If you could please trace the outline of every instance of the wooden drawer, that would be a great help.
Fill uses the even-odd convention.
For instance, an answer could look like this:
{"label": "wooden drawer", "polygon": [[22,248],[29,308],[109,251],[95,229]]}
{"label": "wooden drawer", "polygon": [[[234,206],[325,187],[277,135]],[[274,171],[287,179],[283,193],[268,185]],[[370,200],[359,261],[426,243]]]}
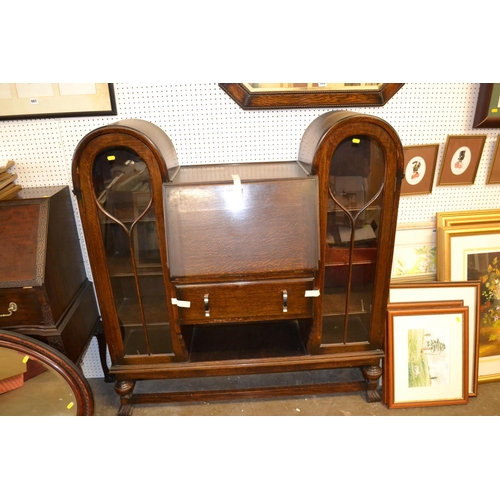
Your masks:
{"label": "wooden drawer", "polygon": [[306,291],[313,290],[314,278],[310,278],[269,281],[224,283],[212,284],[176,285],[176,298],[179,309],[179,317],[182,324],[194,324],[239,321],[253,321],[312,317],[314,297],[306,296]]}
{"label": "wooden drawer", "polygon": [[0,315],[8,314],[9,304],[14,302],[18,308],[11,315],[0,317],[0,328],[11,328],[19,326],[34,325],[45,325],[49,326],[54,324],[49,306],[43,307],[42,303],[44,300],[45,295],[41,287],[34,287],[32,288],[8,288],[0,289]]}

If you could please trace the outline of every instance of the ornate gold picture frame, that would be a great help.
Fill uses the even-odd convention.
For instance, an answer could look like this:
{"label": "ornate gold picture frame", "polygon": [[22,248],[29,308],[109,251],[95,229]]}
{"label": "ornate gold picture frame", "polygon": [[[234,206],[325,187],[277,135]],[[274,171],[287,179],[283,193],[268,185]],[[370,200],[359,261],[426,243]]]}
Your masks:
{"label": "ornate gold picture frame", "polygon": [[479,281],[481,287],[479,317],[479,366],[478,377],[480,382],[500,379],[500,217],[500,210],[482,211],[443,212],[437,216],[437,276],[439,280],[456,281]]}

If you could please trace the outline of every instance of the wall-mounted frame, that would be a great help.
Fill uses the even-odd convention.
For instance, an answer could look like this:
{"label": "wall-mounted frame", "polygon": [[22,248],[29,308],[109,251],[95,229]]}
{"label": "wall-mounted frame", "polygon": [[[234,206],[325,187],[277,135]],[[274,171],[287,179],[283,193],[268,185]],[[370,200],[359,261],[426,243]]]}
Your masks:
{"label": "wall-mounted frame", "polygon": [[479,215],[474,223],[469,215],[464,225],[459,225],[455,219],[455,225],[438,227],[437,253],[438,263],[438,279],[454,281],[473,280],[479,280],[481,284],[479,319],[479,330],[478,349],[479,363],[478,374],[479,382],[485,382],[500,379],[500,271],[499,267],[500,255],[500,222],[483,219]]}
{"label": "wall-mounted frame", "polygon": [[481,83],[479,91],[475,114],[473,122],[473,128],[496,128],[500,127],[500,83]]}
{"label": "wall-mounted frame", "polygon": [[468,385],[468,307],[440,302],[433,303],[408,304],[407,308],[399,306],[392,308],[389,304],[387,316],[388,372],[386,379],[388,393],[386,402],[389,408],[401,408],[466,404],[469,396]]}
{"label": "wall-mounted frame", "polygon": [[493,158],[488,175],[487,184],[499,184],[500,182],[500,134],[497,137],[495,149]]}
{"label": "wall-mounted frame", "polygon": [[0,83],[0,120],[8,120],[86,116],[116,115],[117,111],[113,85],[109,83]]}
{"label": "wall-mounted frame", "polygon": [[238,103],[240,107],[247,110],[270,109],[315,108],[357,107],[383,106],[393,97],[404,84],[400,83],[372,83],[368,84],[354,83],[219,83],[220,87],[234,100]]}
{"label": "wall-mounted frame", "polygon": [[401,195],[431,194],[439,149],[439,144],[433,144],[431,145],[426,145],[408,146],[404,147],[404,154],[405,176],[402,182],[401,189]]}
{"label": "wall-mounted frame", "polygon": [[[444,301],[462,301],[464,306],[468,308],[468,390],[469,396],[477,396],[478,385],[479,353],[478,349],[479,341],[479,315],[481,287],[479,281],[446,282],[436,281],[428,283],[391,284],[389,299],[389,306],[394,307],[399,304],[405,304],[410,307],[417,304],[438,303]],[[384,400],[387,395],[384,392]]]}
{"label": "wall-mounted frame", "polygon": [[474,184],[479,164],[487,135],[472,135],[468,136],[462,135],[449,135],[447,139],[439,176],[438,186],[455,185],[470,185]]}

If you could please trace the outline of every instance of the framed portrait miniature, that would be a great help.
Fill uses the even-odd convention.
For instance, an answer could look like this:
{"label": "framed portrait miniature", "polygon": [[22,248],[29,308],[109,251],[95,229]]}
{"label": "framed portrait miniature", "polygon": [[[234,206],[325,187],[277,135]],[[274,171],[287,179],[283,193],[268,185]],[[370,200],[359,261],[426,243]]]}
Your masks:
{"label": "framed portrait miniature", "polygon": [[493,159],[490,169],[487,181],[487,184],[500,184],[500,152],[499,154],[500,146],[500,135],[498,135],[497,138]]}
{"label": "framed portrait miniature", "polygon": [[487,135],[473,135],[469,136],[457,135],[448,136],[442,161],[438,183],[439,186],[454,185],[470,185],[474,184],[479,164]]}
{"label": "framed portrait miniature", "polygon": [[437,158],[439,150],[439,144],[431,145],[409,146],[404,147],[404,171],[405,175],[401,187],[401,195],[431,194],[432,190]]}
{"label": "framed portrait miniature", "polygon": [[388,308],[387,319],[388,343],[388,372],[386,380],[388,384],[388,393],[386,401],[389,408],[401,408],[463,404],[468,403],[468,307],[442,303],[434,304],[427,302],[416,306]]}

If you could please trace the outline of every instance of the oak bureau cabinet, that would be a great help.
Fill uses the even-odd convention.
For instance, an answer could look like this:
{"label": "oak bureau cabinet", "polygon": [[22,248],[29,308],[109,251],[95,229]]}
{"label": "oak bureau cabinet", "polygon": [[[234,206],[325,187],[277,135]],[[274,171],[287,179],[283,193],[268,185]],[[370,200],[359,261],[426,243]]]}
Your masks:
{"label": "oak bureau cabinet", "polygon": [[100,334],[100,318],[92,283],[87,279],[71,199],[71,193],[68,186],[46,186],[34,188],[23,188],[14,199],[0,201],[0,329],[7,330],[34,337],[65,354],[74,364],[79,364],[94,333],[100,342],[105,355],[105,347]]}
{"label": "oak bureau cabinet", "polygon": [[[337,110],[318,116],[305,131],[296,161],[180,166],[171,140],[157,125],[141,120],[123,120],[90,132],[77,146],[73,161],[73,179],[112,363],[110,373],[116,377],[115,389],[121,401],[120,414],[130,414],[133,404],[366,390],[369,402],[379,400],[378,385],[384,353],[384,328],[403,159],[401,142],[391,126],[378,118]],[[160,392],[143,389],[145,381],[168,379],[217,380],[245,376],[247,380],[274,374],[291,374],[292,383],[251,384],[218,388],[207,383],[188,391],[171,391],[166,383]],[[321,373],[320,381],[308,376]],[[306,383],[296,382],[306,373]]]}

